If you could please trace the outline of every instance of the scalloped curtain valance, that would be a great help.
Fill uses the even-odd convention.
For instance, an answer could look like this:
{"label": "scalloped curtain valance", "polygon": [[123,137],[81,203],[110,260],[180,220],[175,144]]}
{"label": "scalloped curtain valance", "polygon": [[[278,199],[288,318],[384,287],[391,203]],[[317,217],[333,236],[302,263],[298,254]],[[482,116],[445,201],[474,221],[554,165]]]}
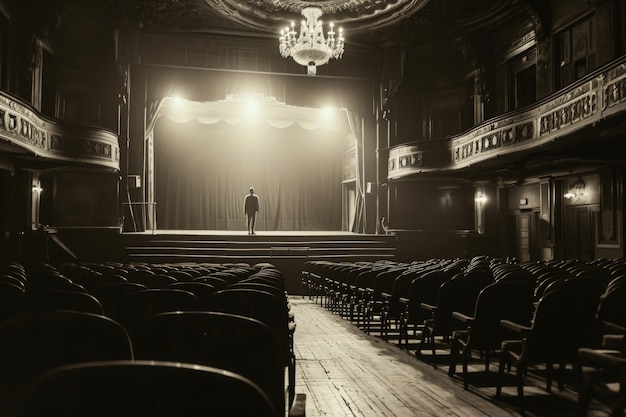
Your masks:
{"label": "scalloped curtain valance", "polygon": [[173,122],[184,123],[194,120],[203,124],[210,125],[223,122],[229,125],[256,123],[264,123],[272,127],[282,129],[290,127],[296,124],[300,127],[307,130],[322,129],[346,134],[350,133],[350,126],[345,109],[335,109],[325,110],[290,106],[270,100],[259,100],[255,103],[256,109],[254,114],[247,113],[245,108],[246,104],[244,101],[231,101],[199,102],[165,97],[161,105],[157,117],[166,117]]}

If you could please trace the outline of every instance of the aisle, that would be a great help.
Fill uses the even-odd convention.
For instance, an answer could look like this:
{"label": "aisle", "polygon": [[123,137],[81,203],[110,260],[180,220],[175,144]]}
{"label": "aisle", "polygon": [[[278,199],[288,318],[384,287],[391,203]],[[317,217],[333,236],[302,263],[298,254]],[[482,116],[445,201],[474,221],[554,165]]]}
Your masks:
{"label": "aisle", "polygon": [[297,324],[295,336],[295,346],[297,365],[297,392],[307,394],[306,405],[306,417],[321,417],[325,416],[340,417],[437,417],[448,416],[471,417],[495,417],[520,416],[516,409],[504,409],[475,393],[463,389],[462,384],[448,377],[446,373],[432,367],[392,344],[364,333],[351,323],[331,313],[314,302],[302,297],[290,297]]}

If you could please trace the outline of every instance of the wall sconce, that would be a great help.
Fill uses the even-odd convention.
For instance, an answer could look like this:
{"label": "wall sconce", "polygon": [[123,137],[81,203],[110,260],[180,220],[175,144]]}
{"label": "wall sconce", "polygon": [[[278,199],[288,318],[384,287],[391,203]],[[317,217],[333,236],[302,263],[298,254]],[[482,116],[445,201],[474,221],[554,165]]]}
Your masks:
{"label": "wall sconce", "polygon": [[569,187],[569,191],[563,195],[565,198],[570,199],[574,198],[581,197],[584,195],[585,186],[585,182],[580,177]]}
{"label": "wall sconce", "polygon": [[485,203],[487,201],[487,197],[481,194],[479,194],[475,197],[475,201],[482,204],[483,203]]}
{"label": "wall sconce", "polygon": [[43,191],[43,187],[42,189],[39,185],[33,185],[32,190],[32,192],[37,193],[41,193]]}

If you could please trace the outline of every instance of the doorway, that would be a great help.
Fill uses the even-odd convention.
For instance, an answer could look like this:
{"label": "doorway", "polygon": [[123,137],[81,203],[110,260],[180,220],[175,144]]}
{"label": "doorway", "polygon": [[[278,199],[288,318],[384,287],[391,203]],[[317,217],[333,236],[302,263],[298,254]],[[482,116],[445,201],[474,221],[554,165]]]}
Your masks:
{"label": "doorway", "polygon": [[574,205],[566,207],[565,215],[564,240],[564,258],[588,261],[595,259],[594,244],[595,238],[593,226],[592,211],[591,206],[579,206]]}

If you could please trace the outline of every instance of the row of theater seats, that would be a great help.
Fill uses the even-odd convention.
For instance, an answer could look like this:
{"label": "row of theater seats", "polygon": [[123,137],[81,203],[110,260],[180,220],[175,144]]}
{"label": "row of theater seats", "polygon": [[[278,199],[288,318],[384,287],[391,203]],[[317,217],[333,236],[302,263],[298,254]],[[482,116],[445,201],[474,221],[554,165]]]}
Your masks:
{"label": "row of theater seats", "polygon": [[[415,354],[424,360],[424,349],[430,352],[428,359],[437,367],[437,356],[446,351],[449,359],[448,375],[455,376],[457,362],[462,362],[462,376],[465,389],[469,384],[468,363],[473,359],[482,358],[487,373],[493,355],[499,360],[496,395],[501,396],[504,374],[515,368],[519,407],[524,410],[524,377],[531,372],[542,368],[547,391],[551,392],[554,365],[558,367],[558,387],[563,390],[565,370],[573,370],[576,376],[575,390],[579,390],[581,415],[585,415],[590,398],[605,397],[615,414],[621,416],[626,404],[626,370],[623,340],[626,333],[626,259],[524,263],[511,262],[482,256],[469,259],[434,259],[410,263],[402,263],[386,260],[375,262],[355,262],[308,261],[301,276],[312,297],[319,297],[320,304],[355,323],[367,332],[378,326],[381,336],[388,340],[391,329],[397,331],[399,345],[409,348],[409,334],[419,337]],[[598,370],[609,362],[610,372]],[[615,348],[615,340],[622,341],[621,348]],[[614,342],[607,352],[607,340]],[[620,378],[622,385],[612,392]]]}
{"label": "row of theater seats", "polygon": [[153,264],[141,263],[125,264],[104,263],[49,265],[27,265],[7,263],[0,266],[0,416],[25,416],[39,415],[128,416],[194,415],[286,417],[304,415],[304,395],[295,393],[295,356],[293,346],[295,322],[281,272],[270,264]]}

